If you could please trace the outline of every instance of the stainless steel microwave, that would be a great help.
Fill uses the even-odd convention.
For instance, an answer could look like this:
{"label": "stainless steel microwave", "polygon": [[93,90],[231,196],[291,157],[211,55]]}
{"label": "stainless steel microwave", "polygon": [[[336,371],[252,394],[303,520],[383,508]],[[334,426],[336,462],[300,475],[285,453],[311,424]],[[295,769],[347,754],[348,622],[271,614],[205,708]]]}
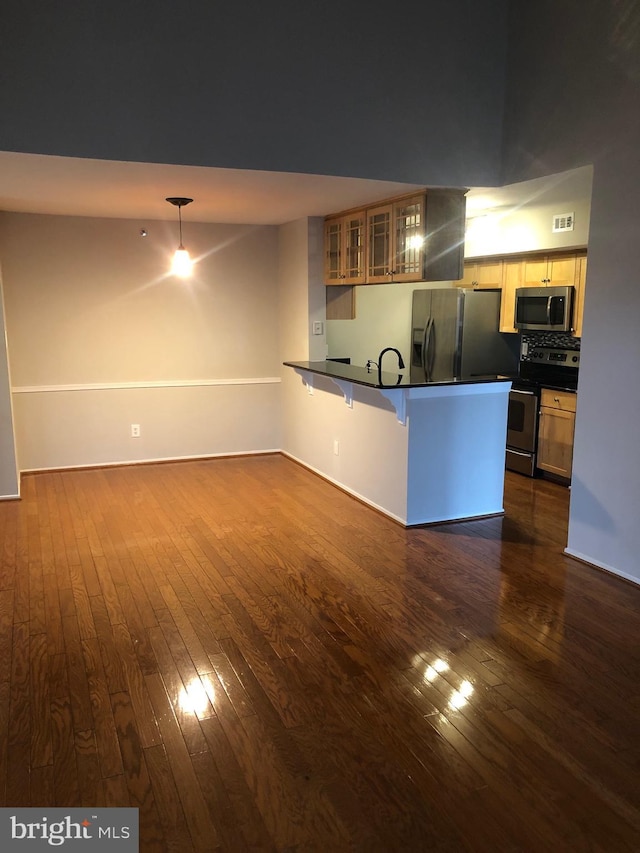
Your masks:
{"label": "stainless steel microwave", "polygon": [[514,327],[520,330],[572,332],[574,293],[574,286],[551,286],[553,287],[516,288]]}

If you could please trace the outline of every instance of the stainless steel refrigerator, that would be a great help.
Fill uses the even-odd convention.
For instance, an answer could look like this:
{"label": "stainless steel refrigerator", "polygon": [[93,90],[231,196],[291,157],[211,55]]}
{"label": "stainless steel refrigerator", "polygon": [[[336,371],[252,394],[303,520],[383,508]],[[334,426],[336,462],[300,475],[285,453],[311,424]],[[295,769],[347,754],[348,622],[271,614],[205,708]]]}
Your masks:
{"label": "stainless steel refrigerator", "polygon": [[411,381],[439,381],[455,378],[467,378],[488,374],[516,374],[518,361],[518,335],[507,335],[499,332],[500,292],[491,290],[481,291],[453,287],[449,288],[415,290],[413,294],[411,355]]}

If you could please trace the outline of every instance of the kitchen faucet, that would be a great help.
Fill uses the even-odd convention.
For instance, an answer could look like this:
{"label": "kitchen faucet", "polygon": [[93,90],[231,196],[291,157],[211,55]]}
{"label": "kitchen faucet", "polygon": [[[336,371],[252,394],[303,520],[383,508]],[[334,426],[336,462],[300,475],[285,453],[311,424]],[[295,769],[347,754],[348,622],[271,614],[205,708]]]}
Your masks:
{"label": "kitchen faucet", "polygon": [[378,357],[378,361],[377,365],[378,369],[378,379],[379,385],[382,385],[382,361],[384,354],[388,351],[392,351],[396,353],[398,357],[398,366],[400,370],[404,369],[405,365],[402,356],[400,352],[397,348],[393,347],[385,347],[380,353]]}

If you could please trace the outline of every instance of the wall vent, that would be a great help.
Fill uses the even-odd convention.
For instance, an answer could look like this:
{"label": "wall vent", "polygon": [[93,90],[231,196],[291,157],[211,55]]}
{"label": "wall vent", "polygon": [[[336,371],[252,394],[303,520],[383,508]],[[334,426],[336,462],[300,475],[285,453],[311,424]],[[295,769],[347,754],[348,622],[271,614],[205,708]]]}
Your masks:
{"label": "wall vent", "polygon": [[566,213],[554,215],[552,221],[552,231],[553,233],[569,231],[574,231],[574,212]]}

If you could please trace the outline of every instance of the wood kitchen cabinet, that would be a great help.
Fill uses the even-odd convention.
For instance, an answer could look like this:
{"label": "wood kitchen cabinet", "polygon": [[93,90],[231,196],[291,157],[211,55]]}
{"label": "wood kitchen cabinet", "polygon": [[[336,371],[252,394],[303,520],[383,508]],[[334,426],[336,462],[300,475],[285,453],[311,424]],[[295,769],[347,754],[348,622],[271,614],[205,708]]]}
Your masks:
{"label": "wood kitchen cabinet", "polygon": [[550,287],[566,285],[574,286],[573,327],[573,336],[580,337],[582,333],[582,326],[584,295],[584,287],[586,275],[586,251],[553,253],[539,257],[535,256],[525,257],[522,262],[523,266],[519,287]]}
{"label": "wood kitchen cabinet", "polygon": [[468,261],[464,263],[464,274],[462,279],[456,282],[457,286],[476,289],[500,289],[503,285],[503,267],[504,261],[501,259],[484,259],[480,260]]}
{"label": "wood kitchen cabinet", "polygon": [[366,284],[397,282],[444,281],[460,280],[463,275],[463,261],[465,206],[465,189],[434,189],[367,210],[367,261]]}
{"label": "wood kitchen cabinet", "polygon": [[586,252],[577,254],[577,272],[575,286],[575,299],[573,316],[574,318],[574,330],[573,334],[577,337],[582,337],[583,317],[586,277],[587,261]]}
{"label": "wood kitchen cabinet", "polygon": [[565,285],[575,285],[577,274],[577,255],[574,251],[569,253],[556,253],[545,255],[530,256],[523,259],[523,270],[522,287],[556,286]]}
{"label": "wood kitchen cabinet", "polygon": [[551,287],[568,284],[575,286],[575,301],[573,311],[573,335],[579,338],[582,334],[582,319],[587,263],[587,254],[585,250],[566,252],[551,252],[535,255],[505,255],[501,258],[477,258],[473,260],[465,261],[465,276],[459,284],[464,287],[486,288],[499,287],[503,290],[500,305],[500,332],[517,332],[514,322],[516,291],[518,287]]}
{"label": "wood kitchen cabinet", "polygon": [[500,324],[499,331],[505,333],[515,333],[518,331],[515,327],[514,323],[515,319],[515,295],[516,289],[522,286],[523,270],[523,265],[520,259],[505,259],[503,267],[502,291],[500,317]]}
{"label": "wood kitchen cabinet", "polygon": [[399,282],[446,281],[461,279],[463,272],[463,257],[465,214],[465,189],[436,188],[389,200],[362,211],[343,212],[325,218],[325,246],[324,280],[327,285],[351,285]]}
{"label": "wood kitchen cabinet", "polygon": [[325,285],[341,285],[362,284],[365,280],[365,239],[366,215],[364,210],[325,219],[324,238],[325,257],[324,272]]}
{"label": "wood kitchen cabinet", "polygon": [[421,280],[423,275],[425,232],[425,195],[419,195],[367,210],[367,254],[366,283],[413,282]]}
{"label": "wood kitchen cabinet", "polygon": [[576,394],[568,392],[542,388],[541,394],[541,404],[539,418],[537,468],[568,481],[571,477],[576,404]]}

